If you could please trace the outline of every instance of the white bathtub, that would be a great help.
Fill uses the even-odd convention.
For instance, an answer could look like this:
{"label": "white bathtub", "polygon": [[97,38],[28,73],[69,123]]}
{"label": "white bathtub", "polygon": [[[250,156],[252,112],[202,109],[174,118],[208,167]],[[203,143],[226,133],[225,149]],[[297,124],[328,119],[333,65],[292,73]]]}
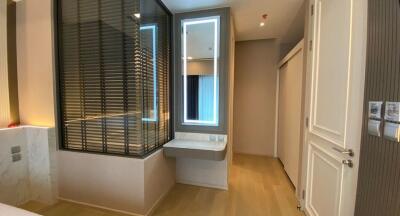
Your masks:
{"label": "white bathtub", "polygon": [[0,203],[0,216],[39,216],[38,214],[32,213],[15,207],[7,205]]}

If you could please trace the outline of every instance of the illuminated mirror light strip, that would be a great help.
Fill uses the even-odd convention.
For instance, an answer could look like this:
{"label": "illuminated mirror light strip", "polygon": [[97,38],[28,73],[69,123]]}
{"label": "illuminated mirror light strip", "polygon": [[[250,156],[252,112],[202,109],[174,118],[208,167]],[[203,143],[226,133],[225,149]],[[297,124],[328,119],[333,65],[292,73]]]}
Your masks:
{"label": "illuminated mirror light strip", "polygon": [[152,47],[153,53],[152,51],[153,67],[153,113],[152,118],[142,118],[143,121],[148,121],[155,122],[158,120],[157,91],[157,48],[156,44],[157,39],[156,32],[157,32],[156,25],[147,25],[145,26],[141,26],[140,29],[142,31],[147,30],[151,30],[152,32]]}
{"label": "illuminated mirror light strip", "polygon": [[[214,17],[212,18],[198,19],[190,21],[183,21],[183,61],[184,83],[184,123],[189,123],[194,125],[198,124],[199,125],[218,126],[217,107],[217,82],[218,74],[217,76],[218,69],[219,41],[219,17]],[[187,63],[188,59],[187,52],[187,26],[191,25],[202,24],[206,23],[213,23],[214,25],[214,83],[214,93],[213,116],[213,120],[211,121],[195,120],[191,120],[187,119]]]}

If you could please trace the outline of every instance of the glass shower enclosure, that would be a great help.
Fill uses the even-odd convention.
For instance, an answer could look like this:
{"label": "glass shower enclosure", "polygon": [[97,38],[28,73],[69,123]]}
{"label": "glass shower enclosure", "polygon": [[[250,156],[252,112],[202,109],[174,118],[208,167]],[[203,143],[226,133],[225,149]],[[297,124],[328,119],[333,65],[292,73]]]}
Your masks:
{"label": "glass shower enclosure", "polygon": [[57,71],[56,75],[57,83],[58,124],[61,149],[66,150],[122,155],[136,157],[144,157],[160,147],[171,139],[170,101],[171,31],[171,14],[165,6],[159,0],[57,0],[56,5],[56,37]]}

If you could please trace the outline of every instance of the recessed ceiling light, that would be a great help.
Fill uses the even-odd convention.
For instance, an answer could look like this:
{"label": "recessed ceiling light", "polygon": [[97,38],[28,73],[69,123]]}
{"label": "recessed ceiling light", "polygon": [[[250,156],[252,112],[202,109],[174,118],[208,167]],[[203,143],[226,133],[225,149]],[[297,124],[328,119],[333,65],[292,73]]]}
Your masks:
{"label": "recessed ceiling light", "polygon": [[260,27],[264,27],[267,20],[268,15],[266,14],[264,14],[260,17],[262,18],[260,24],[259,25]]}
{"label": "recessed ceiling light", "polygon": [[192,60],[194,58],[190,56],[187,57],[188,60]]}
{"label": "recessed ceiling light", "polygon": [[139,14],[141,13],[135,13],[134,16],[139,19],[141,15]]}

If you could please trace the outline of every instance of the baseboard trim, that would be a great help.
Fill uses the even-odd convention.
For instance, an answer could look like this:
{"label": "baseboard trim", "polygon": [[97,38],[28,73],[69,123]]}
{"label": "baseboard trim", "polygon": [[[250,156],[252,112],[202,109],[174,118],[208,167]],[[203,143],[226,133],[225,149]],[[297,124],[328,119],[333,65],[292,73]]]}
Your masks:
{"label": "baseboard trim", "polygon": [[225,190],[227,191],[228,190],[228,186],[210,184],[197,182],[193,181],[185,180],[177,180],[177,184],[178,183],[197,186],[203,187],[212,188],[218,189]]}
{"label": "baseboard trim", "polygon": [[149,216],[152,215],[157,208],[170,192],[175,185],[175,183],[169,190],[158,198],[158,199],[147,212],[145,216]]}
{"label": "baseboard trim", "polygon": [[101,209],[114,212],[130,215],[135,216],[147,216],[145,215],[136,213],[120,210],[115,209],[102,206],[89,203],[77,201],[65,198],[59,197],[58,198],[59,200],[73,203],[87,206]]}

